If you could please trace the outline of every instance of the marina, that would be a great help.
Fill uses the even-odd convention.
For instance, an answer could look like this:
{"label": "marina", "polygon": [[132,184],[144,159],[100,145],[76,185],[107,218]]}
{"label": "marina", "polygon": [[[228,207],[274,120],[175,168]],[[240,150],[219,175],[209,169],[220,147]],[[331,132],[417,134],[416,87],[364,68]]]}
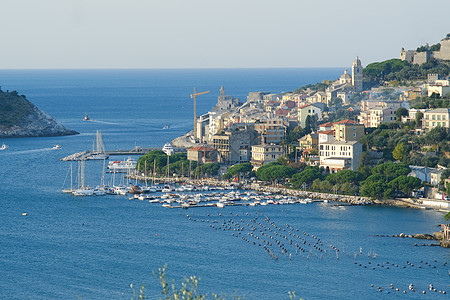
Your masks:
{"label": "marina", "polygon": [[[139,158],[130,153],[138,145],[143,145],[141,153],[162,148],[165,143],[187,132],[192,125],[192,115],[177,107],[192,109],[191,100],[183,98],[185,85],[191,90],[191,80],[204,82],[203,90],[217,90],[217,77],[241,99],[250,91],[264,90],[268,82],[280,91],[289,91],[310,81],[318,82],[325,78],[334,78],[341,70],[302,71],[284,70],[189,70],[189,81],[185,70],[161,71],[153,70],[29,71],[1,71],[2,87],[18,87],[48,113],[63,121],[82,134],[68,137],[8,139],[5,143],[10,147],[0,153],[2,181],[0,244],[0,289],[5,299],[131,299],[130,284],[145,285],[147,298],[157,298],[161,291],[159,282],[152,273],[167,264],[168,277],[180,282],[183,278],[193,275],[201,277],[201,291],[230,295],[241,295],[247,299],[289,299],[288,291],[295,291],[297,296],[306,299],[374,299],[386,297],[420,299],[447,299],[449,291],[448,249],[430,246],[434,241],[391,237],[397,233],[414,234],[438,231],[437,225],[443,222],[443,213],[429,210],[370,205],[338,206],[346,201],[361,202],[357,197],[344,199],[343,195],[323,195],[249,183],[229,189],[205,180],[184,181],[176,178],[154,180],[151,176],[126,177],[127,173],[115,173],[115,184],[110,181],[114,173],[106,173],[108,161],[98,160],[85,160],[85,184],[94,187],[103,185],[115,188],[115,193],[101,196],[73,196],[70,191],[78,187],[78,162],[64,162],[59,160],[76,152],[91,152],[97,129],[101,130],[110,162]],[[140,185],[143,191],[147,186],[155,190],[139,194],[128,193],[126,188]],[[230,197],[239,191],[241,201],[226,200],[223,208],[217,207],[222,201],[213,197]],[[213,102],[199,97],[198,112],[209,110]],[[180,203],[182,196],[195,201],[197,193],[202,201],[193,206]],[[90,115],[95,121],[85,122],[81,120],[87,109]],[[61,191],[65,176],[67,194]],[[50,148],[57,144],[63,147],[57,151]],[[290,196],[294,203],[280,204],[283,199],[289,202]],[[130,149],[115,153],[109,149]],[[309,197],[313,203],[299,203]],[[141,109],[129,110],[130,104]],[[162,130],[164,124],[170,124],[170,128]],[[213,190],[196,190],[207,186]],[[176,95],[168,94],[166,86]],[[415,292],[408,288],[412,282]],[[184,192],[175,190],[184,186]]]}

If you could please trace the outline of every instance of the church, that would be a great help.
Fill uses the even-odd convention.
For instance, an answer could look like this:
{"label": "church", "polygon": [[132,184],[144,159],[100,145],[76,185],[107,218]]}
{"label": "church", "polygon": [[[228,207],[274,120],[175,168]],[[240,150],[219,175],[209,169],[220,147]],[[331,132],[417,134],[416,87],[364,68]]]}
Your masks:
{"label": "church", "polygon": [[338,80],[334,81],[333,84],[326,89],[326,102],[329,107],[333,99],[341,98],[344,104],[348,102],[348,98],[350,94],[357,93],[361,93],[363,89],[363,68],[359,57],[356,57],[353,63],[351,70],[351,76],[346,69]]}

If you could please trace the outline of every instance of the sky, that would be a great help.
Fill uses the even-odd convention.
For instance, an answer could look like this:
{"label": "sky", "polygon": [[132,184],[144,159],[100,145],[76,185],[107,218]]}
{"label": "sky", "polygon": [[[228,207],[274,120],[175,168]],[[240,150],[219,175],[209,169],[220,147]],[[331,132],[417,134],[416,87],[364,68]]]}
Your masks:
{"label": "sky", "polygon": [[426,43],[436,44],[450,32],[450,0],[434,0],[429,2],[421,0],[307,0],[87,0],[2,0],[0,21],[1,35],[0,69],[107,68],[274,68],[297,67],[337,67],[350,66],[357,55],[364,66],[369,63],[398,57],[401,48],[414,49]]}

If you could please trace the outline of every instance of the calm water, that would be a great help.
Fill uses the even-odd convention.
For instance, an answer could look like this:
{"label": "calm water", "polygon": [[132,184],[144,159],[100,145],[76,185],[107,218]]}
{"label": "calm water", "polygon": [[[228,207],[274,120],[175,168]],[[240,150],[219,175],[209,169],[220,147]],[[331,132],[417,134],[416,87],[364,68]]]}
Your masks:
{"label": "calm water", "polygon": [[[369,299],[382,297],[427,299],[444,298],[449,296],[435,293],[380,293],[371,284],[387,289],[390,283],[404,291],[411,282],[421,291],[432,282],[437,289],[450,290],[449,266],[444,264],[450,260],[450,251],[437,247],[413,247],[420,240],[373,237],[373,234],[422,233],[437,231],[436,225],[444,220],[440,212],[380,207],[347,207],[343,209],[324,204],[252,207],[200,208],[186,211],[167,209],[141,201],[129,201],[127,197],[106,197],[77,198],[60,193],[70,163],[59,161],[61,157],[92,147],[95,131],[101,129],[107,149],[160,146],[191,129],[193,109],[189,96],[194,86],[198,91],[211,90],[210,94],[198,97],[198,113],[206,113],[215,103],[222,84],[227,94],[244,99],[250,91],[280,92],[293,90],[301,85],[338,77],[342,69],[232,69],[228,70],[79,70],[0,71],[0,84],[3,90],[16,90],[69,128],[81,132],[78,136],[47,138],[3,139],[9,148],[0,154],[0,297],[6,299],[127,299],[131,297],[130,283],[144,284],[150,300],[159,298],[159,284],[151,272],[168,263],[168,277],[181,281],[183,277],[193,275],[201,277],[201,291],[230,295],[243,295],[248,299],[288,299],[288,291],[296,291],[301,297],[309,299]],[[87,167],[87,181],[92,185],[100,183],[101,162],[88,162]],[[259,245],[263,239],[271,243],[267,246],[279,259],[274,259]],[[311,246],[318,241],[302,232],[318,237],[322,244],[315,244],[322,252]],[[269,235],[284,244],[285,254]],[[82,122],[85,112],[96,121]],[[60,151],[50,150],[55,143],[63,146]],[[162,130],[164,124],[170,124],[170,129]],[[337,255],[330,245],[340,250]],[[306,251],[300,253],[298,244]]]}

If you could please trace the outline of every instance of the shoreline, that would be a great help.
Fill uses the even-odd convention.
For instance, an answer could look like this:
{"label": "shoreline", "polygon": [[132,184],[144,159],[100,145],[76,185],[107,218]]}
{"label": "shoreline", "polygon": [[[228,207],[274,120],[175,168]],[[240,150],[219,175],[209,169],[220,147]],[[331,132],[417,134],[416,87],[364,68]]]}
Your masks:
{"label": "shoreline", "polygon": [[[283,187],[269,186],[262,186],[256,183],[245,183],[231,182],[219,180],[207,179],[200,179],[178,178],[169,179],[165,178],[158,178],[154,181],[166,183],[170,182],[185,183],[196,185],[204,185],[219,186],[223,187],[231,185],[244,190],[252,190],[260,192],[266,192],[274,194],[279,194],[306,198],[310,198],[322,200],[327,200],[339,202],[345,202],[354,205],[368,205],[391,206],[403,208],[425,209],[434,210],[446,213],[450,211],[448,210],[431,206],[415,203],[410,198],[390,199],[380,200],[372,199],[369,197],[334,194],[319,192],[296,190]],[[137,178],[140,181],[145,181],[145,176],[139,176],[131,175],[130,178],[135,179]],[[147,177],[148,182],[152,180],[152,177]]]}

